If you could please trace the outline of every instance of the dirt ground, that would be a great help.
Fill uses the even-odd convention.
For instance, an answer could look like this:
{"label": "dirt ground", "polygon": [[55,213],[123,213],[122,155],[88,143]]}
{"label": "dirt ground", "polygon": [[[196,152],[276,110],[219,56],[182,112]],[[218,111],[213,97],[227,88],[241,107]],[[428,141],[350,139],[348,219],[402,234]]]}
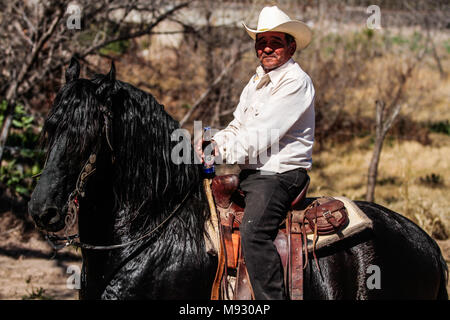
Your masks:
{"label": "dirt ground", "polygon": [[65,300],[78,298],[78,290],[68,288],[75,283],[74,276],[81,266],[81,259],[80,254],[71,248],[62,249],[55,257],[51,248],[40,234],[8,212],[0,214],[0,300],[38,299],[50,299]]}
{"label": "dirt ground", "polygon": [[[9,214],[2,213],[0,217],[0,300],[40,299],[70,300],[78,298],[78,290],[69,288],[73,278],[73,270],[81,266],[80,254],[71,248],[65,248],[53,257],[52,249],[38,233],[32,230],[24,231],[24,225],[18,222]],[[443,241],[437,241],[449,265],[450,261],[450,239]],[[447,283],[447,289],[450,293],[450,287]]]}

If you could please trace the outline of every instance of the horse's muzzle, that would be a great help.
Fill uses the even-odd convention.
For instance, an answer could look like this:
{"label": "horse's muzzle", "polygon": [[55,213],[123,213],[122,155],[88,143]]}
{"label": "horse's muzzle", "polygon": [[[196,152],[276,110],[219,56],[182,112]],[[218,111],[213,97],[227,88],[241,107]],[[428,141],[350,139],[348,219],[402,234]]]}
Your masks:
{"label": "horse's muzzle", "polygon": [[61,230],[65,224],[59,209],[55,206],[44,206],[41,210],[37,210],[33,207],[31,203],[29,203],[29,212],[37,227],[42,230],[54,232]]}

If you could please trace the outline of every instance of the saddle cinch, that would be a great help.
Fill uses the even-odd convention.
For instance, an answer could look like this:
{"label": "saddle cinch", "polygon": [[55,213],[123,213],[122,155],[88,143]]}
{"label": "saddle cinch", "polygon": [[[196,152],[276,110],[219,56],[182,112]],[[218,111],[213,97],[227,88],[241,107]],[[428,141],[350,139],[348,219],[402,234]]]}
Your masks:
{"label": "saddle cinch", "polygon": [[[303,270],[308,262],[308,246],[313,254],[316,265],[319,267],[315,253],[315,247],[318,236],[337,233],[348,224],[348,214],[345,206],[342,201],[329,197],[323,197],[315,199],[306,199],[306,195],[309,184],[309,178],[304,188],[293,202],[285,220],[280,226],[278,234],[274,242],[280,256],[284,271],[284,279],[287,296],[293,300],[303,300]],[[211,300],[250,300],[254,299],[252,290],[241,248],[239,228],[244,212],[244,196],[238,188],[239,184],[238,175],[231,175],[217,176],[211,182],[212,191],[217,211],[220,239],[219,263],[211,294]],[[306,237],[313,234],[312,244]]]}

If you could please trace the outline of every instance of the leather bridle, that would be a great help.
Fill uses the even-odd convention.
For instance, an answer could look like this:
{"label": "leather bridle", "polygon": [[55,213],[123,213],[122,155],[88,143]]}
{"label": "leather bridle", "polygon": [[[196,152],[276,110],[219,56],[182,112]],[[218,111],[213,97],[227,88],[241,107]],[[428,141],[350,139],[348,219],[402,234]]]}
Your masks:
{"label": "leather bridle", "polygon": [[[186,201],[191,192],[192,188],[190,188],[184,198],[161,223],[151,230],[138,238],[125,243],[112,245],[95,245],[84,243],[80,241],[75,241],[75,239],[79,238],[79,234],[68,235],[68,230],[73,227],[78,217],[79,209],[78,196],[84,197],[84,190],[83,188],[87,178],[95,171],[95,168],[90,170],[88,174],[85,170],[87,165],[92,163],[88,161],[79,176],[80,177],[85,177],[85,179],[78,180],[76,189],[69,195],[68,204],[68,211],[65,220],[65,224],[64,231],[65,237],[60,237],[56,235],[46,234],[46,238],[53,249],[57,251],[71,245],[82,249],[97,250],[112,250],[127,247],[138,242],[150,237],[172,218]],[[144,200],[135,213],[138,213],[147,200]],[[64,241],[64,243],[60,244],[55,243],[55,241]],[[94,154],[91,154],[90,159]]]}

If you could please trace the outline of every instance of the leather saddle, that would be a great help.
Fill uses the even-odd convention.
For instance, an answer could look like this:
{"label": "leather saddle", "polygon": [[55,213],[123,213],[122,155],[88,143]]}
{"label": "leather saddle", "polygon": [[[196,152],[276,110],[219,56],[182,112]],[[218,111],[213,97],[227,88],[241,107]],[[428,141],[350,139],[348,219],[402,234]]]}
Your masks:
{"label": "leather saddle", "polygon": [[[313,234],[313,251],[314,259],[319,270],[320,270],[315,253],[315,243],[319,235],[324,235],[338,232],[348,221],[348,215],[344,205],[341,201],[329,197],[313,198],[305,199],[309,184],[309,178],[302,190],[293,201],[285,219],[279,228],[278,234],[274,242],[282,261],[286,294],[291,300],[303,300],[303,270],[308,262],[307,234]],[[216,176],[212,181],[211,186],[219,222],[220,245],[219,262],[216,278],[212,288],[211,299],[216,300],[252,300],[254,297],[241,248],[239,226],[242,221],[245,205],[243,192],[239,188],[239,179],[237,175],[231,174],[230,175]],[[235,280],[234,286],[229,284],[230,280]]]}

